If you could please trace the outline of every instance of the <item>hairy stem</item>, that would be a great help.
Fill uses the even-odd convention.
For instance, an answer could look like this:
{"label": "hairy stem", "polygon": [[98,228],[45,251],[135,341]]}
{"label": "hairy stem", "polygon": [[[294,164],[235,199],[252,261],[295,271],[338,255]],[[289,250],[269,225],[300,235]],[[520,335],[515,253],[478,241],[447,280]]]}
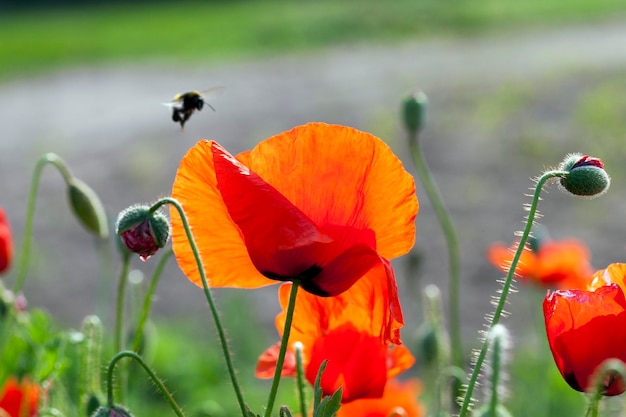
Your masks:
{"label": "hairy stem", "polygon": [[299,283],[295,280],[292,285],[290,295],[285,321],[284,329],[274,375],[270,393],[265,412],[264,417],[270,417],[272,412],[273,407],[278,389],[286,352],[287,350],[289,338],[296,301]]}
{"label": "hairy stem", "polygon": [[209,287],[204,268],[186,216],[182,207],[178,201],[170,197],[166,197],[160,199],[151,206],[150,211],[153,212],[157,210],[162,206],[166,204],[172,205],[177,211],[181,218],[185,232],[196,262],[203,286],[204,293],[210,308],[218,334],[224,357],[230,377],[243,417],[248,416],[248,409],[245,403],[243,396],[236,374],[223,326]]}
{"label": "hairy stem", "polygon": [[[515,271],[531,231],[533,223],[536,213],[541,191],[543,186],[549,179],[566,176],[569,173],[562,171],[547,171],[538,179],[536,185],[534,193],[527,218],[525,227],[520,239],[518,247],[511,264],[506,278],[503,284],[501,293],[488,330],[489,333],[497,323],[498,324],[505,306],[506,300],[511,288]],[[460,410],[459,417],[465,417],[469,410],[472,396],[481,368],[486,356],[490,341],[486,337],[475,363]]]}

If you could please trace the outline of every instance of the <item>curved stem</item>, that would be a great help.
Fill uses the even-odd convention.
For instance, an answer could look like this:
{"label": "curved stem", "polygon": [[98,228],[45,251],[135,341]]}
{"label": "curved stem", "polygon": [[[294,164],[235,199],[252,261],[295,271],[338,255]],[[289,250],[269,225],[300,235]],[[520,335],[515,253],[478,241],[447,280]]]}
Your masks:
{"label": "curved stem", "polygon": [[138,322],[132,345],[132,351],[138,351],[143,335],[143,329],[149,315],[152,304],[152,298],[157,286],[165,266],[170,257],[172,256],[173,252],[171,248],[168,248],[163,254],[154,272],[148,289],[145,295],[142,311]]}
{"label": "curved stem", "polygon": [[54,153],[49,153],[42,156],[37,162],[34,171],[29,192],[26,217],[20,253],[17,275],[13,290],[14,294],[18,294],[22,289],[27,272],[30,258],[31,240],[36,202],[36,198],[42,170],[46,164],[51,163],[57,167],[67,183],[73,177],[64,161]]}
{"label": "curved stem", "polygon": [[457,236],[448,211],[445,205],[428,167],[419,143],[417,132],[409,133],[409,142],[414,164],[430,201],[436,214],[446,240],[448,250],[449,272],[449,292],[448,297],[451,343],[452,363],[459,367],[463,367],[463,358],[460,328],[459,294],[460,258]]}
{"label": "curved stem", "polygon": [[218,334],[224,357],[237,399],[243,416],[248,416],[248,409],[245,403],[241,389],[236,376],[236,372],[233,363],[231,354],[228,345],[224,329],[221,323],[221,321],[207,281],[205,271],[194,239],[185,214],[183,209],[178,201],[170,197],[166,197],[160,199],[151,206],[150,213],[158,210],[162,205],[169,204],[174,206],[181,218],[186,235],[195,258],[196,262],[203,286],[204,293],[210,308]]}
{"label": "curved stem", "polygon": [[296,280],[292,284],[288,306],[286,314],[284,329],[275,371],[271,388],[270,394],[265,412],[264,417],[270,417],[272,412],[273,407],[278,388],[283,366],[289,338],[296,301],[299,284]]}
{"label": "curved stem", "polygon": [[[532,201],[530,205],[525,227],[520,239],[518,247],[511,264],[506,278],[503,284],[500,296],[489,326],[488,333],[499,322],[512,284],[516,268],[521,256],[532,228],[542,187],[551,178],[566,176],[569,173],[562,171],[547,171],[537,181]],[[469,409],[471,397],[477,381],[479,373],[486,356],[490,342],[486,337],[475,363],[473,371],[468,384],[459,415],[459,417],[463,417],[467,415]]]}
{"label": "curved stem", "polygon": [[175,401],[172,396],[156,374],[137,353],[130,351],[121,351],[114,356],[109,363],[107,370],[107,400],[109,408],[114,406],[113,388],[113,380],[114,368],[119,360],[125,357],[129,357],[133,359],[142,366],[151,379],[152,381],[163,395],[178,417],[185,417],[182,411]]}

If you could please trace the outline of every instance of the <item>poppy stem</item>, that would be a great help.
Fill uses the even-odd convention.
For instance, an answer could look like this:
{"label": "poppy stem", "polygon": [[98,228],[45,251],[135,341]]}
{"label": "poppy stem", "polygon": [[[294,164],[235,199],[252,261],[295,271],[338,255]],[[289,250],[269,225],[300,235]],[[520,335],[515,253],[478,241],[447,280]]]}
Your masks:
{"label": "poppy stem", "polygon": [[46,164],[51,163],[58,169],[66,182],[68,182],[72,179],[72,175],[69,170],[65,162],[57,155],[53,153],[48,153],[39,158],[36,164],[31,182],[27,206],[27,211],[20,253],[20,260],[18,266],[16,281],[13,290],[14,294],[18,294],[22,289],[27,272],[30,256],[31,241],[37,194],[42,171]]}
{"label": "poppy stem", "polygon": [[302,352],[303,346],[301,342],[297,342],[293,345],[295,345],[296,358],[297,382],[297,386],[299,397],[301,416],[308,416],[305,394],[304,389],[304,374]]}
{"label": "poppy stem", "polygon": [[[131,256],[131,252],[127,251],[123,251],[122,264],[118,281],[116,307],[115,331],[114,336],[114,351],[118,352],[123,349],[124,331],[124,315],[128,274],[130,268]],[[126,374],[122,369],[119,375],[118,374],[121,400],[124,402],[126,385]]]}
{"label": "poppy stem", "polygon": [[602,362],[600,366],[597,367],[592,377],[592,389],[593,389],[589,404],[585,417],[598,417],[599,409],[599,403],[608,386],[618,378],[623,381],[626,376],[626,364],[619,359],[611,358]]}
{"label": "poppy stem", "polygon": [[265,412],[264,417],[270,417],[272,412],[273,407],[277,393],[288,343],[292,324],[293,315],[294,313],[299,283],[298,281],[293,281],[286,315],[284,328],[278,357],[269,397]]}
{"label": "poppy stem", "polygon": [[[528,207],[528,214],[525,227],[520,239],[518,247],[511,264],[506,278],[503,284],[499,299],[495,310],[492,316],[487,334],[492,331],[493,327],[498,324],[503,312],[507,297],[511,287],[515,273],[516,268],[527,241],[533,225],[542,188],[545,183],[552,178],[563,177],[569,174],[565,171],[552,170],[546,172],[537,180],[531,204]],[[469,410],[473,392],[490,344],[489,338],[485,336],[482,347],[476,359],[473,371],[470,377],[460,410],[459,417],[465,417]]]}
{"label": "poppy stem", "polygon": [[81,332],[84,336],[83,346],[79,358],[79,370],[77,387],[79,403],[82,410],[88,410],[89,406],[89,397],[96,396],[101,393],[101,359],[103,332],[102,324],[100,320],[97,316],[88,316],[83,321]]}
{"label": "poppy stem", "polygon": [[167,261],[169,260],[173,253],[172,249],[170,248],[163,253],[155,270],[152,276],[149,287],[145,295],[143,306],[140,318],[139,318],[132,345],[132,350],[136,352],[138,351],[143,338],[143,330],[148,318],[152,304],[152,298]]}
{"label": "poppy stem", "polygon": [[134,352],[130,351],[120,351],[110,360],[107,370],[107,402],[109,407],[114,407],[113,386],[113,375],[115,366],[119,360],[125,357],[129,357],[133,359],[142,366],[152,381],[163,395],[164,397],[178,417],[185,417],[181,409],[177,404],[165,386],[155,373],[146,363],[141,356]]}
{"label": "poppy stem", "polygon": [[417,130],[409,131],[409,143],[414,164],[429,199],[437,216],[448,247],[449,277],[449,288],[448,297],[452,362],[456,366],[463,368],[463,358],[460,325],[460,291],[459,287],[460,265],[460,258],[459,247],[455,229],[440,192],[430,172],[419,143]]}
{"label": "poppy stem", "polygon": [[166,197],[158,200],[150,207],[150,213],[154,212],[167,203],[174,206],[181,218],[187,238],[195,258],[201,280],[203,285],[203,289],[212,314],[222,349],[224,358],[231,380],[243,417],[249,416],[249,410],[245,403],[242,392],[236,374],[223,326],[209,287],[204,268],[192,233],[186,216],[182,207],[178,201],[170,197]]}

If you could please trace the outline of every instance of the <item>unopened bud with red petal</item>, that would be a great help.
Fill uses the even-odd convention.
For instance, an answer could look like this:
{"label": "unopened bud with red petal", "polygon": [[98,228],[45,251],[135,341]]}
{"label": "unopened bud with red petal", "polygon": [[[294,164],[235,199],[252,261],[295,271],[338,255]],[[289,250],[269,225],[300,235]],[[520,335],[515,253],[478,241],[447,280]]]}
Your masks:
{"label": "unopened bud with red petal", "polygon": [[12,236],[7,217],[3,209],[0,207],[0,275],[8,271],[12,263],[14,251],[13,244]]}
{"label": "unopened bud with red petal", "polygon": [[170,226],[168,220],[165,215],[158,211],[151,212],[150,207],[145,205],[136,205],[126,209],[119,214],[116,224],[116,232],[124,246],[131,252],[139,254],[140,258],[144,261],[166,245],[170,235]]}
{"label": "unopened bud with red petal", "polygon": [[568,155],[558,167],[559,170],[568,172],[568,174],[560,179],[560,184],[562,188],[577,196],[590,197],[596,197],[606,192],[610,185],[610,178],[604,169],[604,165],[601,159],[576,153]]}

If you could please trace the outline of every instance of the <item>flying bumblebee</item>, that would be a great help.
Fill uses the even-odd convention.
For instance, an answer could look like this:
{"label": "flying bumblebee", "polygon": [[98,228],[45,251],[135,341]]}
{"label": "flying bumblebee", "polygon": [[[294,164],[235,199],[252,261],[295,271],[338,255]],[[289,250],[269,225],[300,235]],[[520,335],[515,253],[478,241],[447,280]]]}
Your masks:
{"label": "flying bumblebee", "polygon": [[216,111],[214,107],[206,101],[206,99],[215,95],[223,90],[223,87],[215,87],[201,91],[192,91],[178,94],[169,102],[163,103],[164,105],[172,108],[172,120],[177,123],[180,123],[182,131],[185,124],[196,110],[199,111],[206,105],[214,111]]}

